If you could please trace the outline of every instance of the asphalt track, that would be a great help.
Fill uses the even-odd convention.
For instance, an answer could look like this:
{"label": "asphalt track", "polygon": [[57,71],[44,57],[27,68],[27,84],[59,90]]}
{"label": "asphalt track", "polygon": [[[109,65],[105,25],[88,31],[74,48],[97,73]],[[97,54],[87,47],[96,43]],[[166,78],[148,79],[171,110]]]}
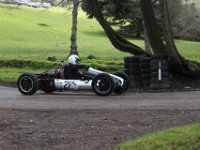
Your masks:
{"label": "asphalt track", "polygon": [[44,110],[55,109],[135,109],[139,110],[146,109],[154,109],[177,110],[195,110],[200,109],[200,91],[178,92],[150,93],[134,93],[128,92],[121,95],[113,94],[109,96],[105,97],[101,97],[96,95],[92,92],[77,91],[63,92],[57,92],[50,94],[45,93],[41,91],[39,91],[35,94],[31,96],[25,96],[20,93],[17,88],[0,86],[0,108],[15,109],[40,109]]}

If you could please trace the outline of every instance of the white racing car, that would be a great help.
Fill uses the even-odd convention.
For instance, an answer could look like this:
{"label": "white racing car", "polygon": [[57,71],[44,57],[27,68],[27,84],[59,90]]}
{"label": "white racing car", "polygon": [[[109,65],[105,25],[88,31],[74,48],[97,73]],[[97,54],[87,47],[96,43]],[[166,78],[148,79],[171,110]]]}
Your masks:
{"label": "white racing car", "polygon": [[[128,77],[125,73],[121,72],[116,72],[118,73],[111,74],[89,67],[85,67],[85,68],[79,79],[66,79],[63,75],[64,71],[62,67],[59,71],[54,71],[46,72],[38,74],[34,73],[22,73],[19,78],[18,81],[18,88],[20,92],[24,95],[32,95],[37,92],[38,88],[39,89],[45,92],[49,93],[53,92],[57,90],[61,91],[68,90],[93,90],[97,95],[102,96],[107,96],[114,92],[119,94],[123,93],[127,91],[129,87],[129,81]],[[67,69],[67,65],[65,65],[64,69]]]}

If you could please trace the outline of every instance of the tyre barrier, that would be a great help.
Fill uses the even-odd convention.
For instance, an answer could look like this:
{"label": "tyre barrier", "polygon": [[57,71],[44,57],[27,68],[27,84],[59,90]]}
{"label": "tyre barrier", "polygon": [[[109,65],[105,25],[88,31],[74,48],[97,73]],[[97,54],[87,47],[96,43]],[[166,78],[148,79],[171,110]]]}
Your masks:
{"label": "tyre barrier", "polygon": [[151,69],[149,68],[145,69],[140,69],[140,73],[143,74],[150,74],[151,73]]}
{"label": "tyre barrier", "polygon": [[156,60],[160,59],[167,60],[169,58],[164,54],[163,54],[159,53],[161,54],[156,54],[151,57],[152,60]]}
{"label": "tyre barrier", "polygon": [[151,58],[149,57],[140,57],[139,63],[140,67],[141,76],[143,88],[149,88],[150,84],[150,80],[151,76],[149,75],[151,75],[150,72],[151,74],[150,68],[150,64]]}
{"label": "tyre barrier", "polygon": [[127,57],[124,58],[124,68],[125,68],[124,72],[129,76],[130,82],[130,86],[134,88],[141,88],[141,87],[145,88],[158,89],[169,88],[170,86],[170,76],[168,64],[166,55],[161,54],[157,54],[150,58],[150,57],[139,56]]}
{"label": "tyre barrier", "polygon": [[125,57],[124,60],[124,71],[129,77],[130,83],[130,87],[136,88],[140,88],[142,84],[141,81],[140,70],[139,61],[140,57],[138,56],[134,56],[132,57]]}
{"label": "tyre barrier", "polygon": [[137,69],[135,68],[139,69],[140,65],[139,67],[139,63],[125,63],[124,66],[125,69]]}
{"label": "tyre barrier", "polygon": [[151,76],[150,63],[151,59],[150,57],[140,56],[134,56],[132,57],[125,57],[124,60],[124,66],[125,70],[124,71],[129,77],[131,84],[130,82],[131,87],[138,88],[144,87],[148,87],[149,89],[150,81],[150,74]]}
{"label": "tyre barrier", "polygon": [[134,88],[138,88],[142,87],[142,85],[141,76],[139,75],[137,76],[133,75],[129,75],[130,87]]}
{"label": "tyre barrier", "polygon": [[162,65],[162,63],[160,67],[158,66],[159,67],[151,66],[150,70],[151,68],[151,72],[156,72],[160,69],[162,70],[160,71],[167,72],[169,71],[169,69],[167,65]]}
{"label": "tyre barrier", "polygon": [[[159,72],[157,71],[151,73],[151,78],[159,78]],[[170,78],[169,72],[162,72],[161,76],[164,78]]]}
{"label": "tyre barrier", "polygon": [[131,75],[140,76],[140,69],[126,69],[126,67],[124,71],[127,75]]}
{"label": "tyre barrier", "polygon": [[146,69],[150,68],[150,63],[140,63],[139,65],[140,69]]}
{"label": "tyre barrier", "polygon": [[[151,72],[150,87],[152,89],[162,89],[169,88],[170,86],[170,78],[168,64],[166,59],[162,59],[163,58],[165,58],[165,56],[164,55],[159,55],[160,57],[157,56],[153,57],[157,59],[150,60],[152,61],[150,62],[151,70],[150,68]],[[161,56],[163,57],[161,59]]]}
{"label": "tyre barrier", "polygon": [[140,57],[139,62],[140,63],[150,63],[151,59],[150,57]]}
{"label": "tyre barrier", "polygon": [[160,59],[156,59],[158,60],[152,60],[150,63],[150,65],[155,67],[159,67],[159,63],[161,63],[163,67],[164,64],[164,66],[168,66],[168,64],[166,60]]}
{"label": "tyre barrier", "polygon": [[124,62],[129,64],[130,63],[139,63],[139,57],[137,56],[133,56],[131,57],[126,57],[124,58]]}

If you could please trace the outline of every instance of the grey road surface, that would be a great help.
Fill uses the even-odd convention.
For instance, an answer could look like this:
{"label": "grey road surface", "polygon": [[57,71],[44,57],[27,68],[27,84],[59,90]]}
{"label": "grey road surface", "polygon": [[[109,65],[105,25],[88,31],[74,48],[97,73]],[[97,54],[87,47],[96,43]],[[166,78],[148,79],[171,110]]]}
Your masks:
{"label": "grey road surface", "polygon": [[0,86],[0,108],[17,109],[47,109],[45,110],[52,109],[160,109],[175,110],[179,109],[183,110],[183,109],[187,110],[200,109],[200,91],[180,92],[149,93],[132,93],[128,92],[121,95],[113,94],[111,96],[103,97],[97,96],[92,92],[82,92],[84,91],[76,92],[57,92],[50,94],[45,93],[41,91],[39,91],[35,94],[31,96],[25,96],[20,93],[17,88],[8,87]]}

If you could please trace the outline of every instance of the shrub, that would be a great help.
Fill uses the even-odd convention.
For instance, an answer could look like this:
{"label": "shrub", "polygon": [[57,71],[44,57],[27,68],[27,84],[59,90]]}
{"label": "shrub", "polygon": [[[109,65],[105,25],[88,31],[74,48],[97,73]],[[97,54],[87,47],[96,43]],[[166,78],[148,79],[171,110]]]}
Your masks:
{"label": "shrub", "polygon": [[93,55],[89,55],[88,57],[87,55],[87,59],[95,59],[97,58]]}

